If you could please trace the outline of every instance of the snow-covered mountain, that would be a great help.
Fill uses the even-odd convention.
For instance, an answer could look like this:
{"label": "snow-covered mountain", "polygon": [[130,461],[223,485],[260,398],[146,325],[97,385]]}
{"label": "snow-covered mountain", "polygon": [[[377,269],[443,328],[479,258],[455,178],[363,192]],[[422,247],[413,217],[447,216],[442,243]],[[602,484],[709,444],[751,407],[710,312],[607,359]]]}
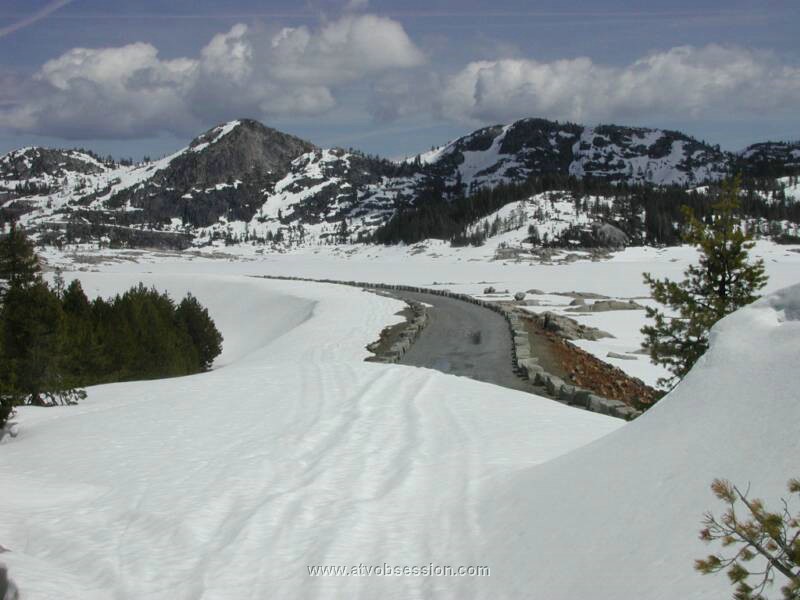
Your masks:
{"label": "snow-covered mountain", "polygon": [[768,142],[753,144],[742,151],[739,155],[745,169],[758,176],[773,176],[781,174],[788,168],[800,169],[800,141],[793,142]]}
{"label": "snow-covered mountain", "polygon": [[19,218],[24,226],[39,231],[44,241],[60,242],[101,238],[111,244],[190,246],[214,242],[283,240],[288,243],[354,240],[372,232],[402,208],[433,200],[463,197],[479,189],[523,181],[538,175],[586,177],[620,183],[691,186],[720,179],[744,164],[761,164],[767,154],[771,164],[790,166],[800,152],[796,144],[759,144],[736,156],[677,132],[606,125],[591,127],[534,119],[483,128],[431,151],[397,162],[339,149],[326,149],[244,118],[217,126],[196,138],[187,147],[157,161],[125,166],[80,151],[25,148],[0,157],[0,212]]}
{"label": "snow-covered mountain", "polygon": [[729,172],[730,156],[713,147],[678,132],[662,130],[604,125],[594,127],[566,124],[539,119],[524,119],[508,125],[484,128],[441,147],[407,160],[437,167],[444,176],[461,180],[469,189],[520,180],[529,176],[553,173],[583,177],[589,176],[610,181],[664,185],[686,185],[723,178]]}

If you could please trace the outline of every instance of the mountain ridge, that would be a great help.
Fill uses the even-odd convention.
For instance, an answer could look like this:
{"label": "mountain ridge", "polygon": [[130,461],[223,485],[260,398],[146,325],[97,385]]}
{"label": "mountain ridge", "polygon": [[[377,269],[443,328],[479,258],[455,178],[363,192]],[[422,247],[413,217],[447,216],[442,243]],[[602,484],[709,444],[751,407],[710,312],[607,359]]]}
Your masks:
{"label": "mountain ridge", "polygon": [[69,233],[65,239],[95,237],[110,227],[164,233],[200,245],[222,240],[301,243],[311,238],[324,243],[364,237],[406,208],[467,197],[481,190],[516,184],[541,176],[599,180],[614,184],[692,187],[717,181],[738,170],[775,173],[800,169],[800,143],[768,142],[753,145],[736,155],[676,131],[614,125],[586,126],[528,117],[509,124],[484,127],[427,152],[396,162],[350,150],[323,148],[250,119],[230,121],[207,130],[178,152],[156,161],[134,165],[104,162],[86,152],[28,147],[0,156],[0,209],[7,218],[19,218],[25,227]]}

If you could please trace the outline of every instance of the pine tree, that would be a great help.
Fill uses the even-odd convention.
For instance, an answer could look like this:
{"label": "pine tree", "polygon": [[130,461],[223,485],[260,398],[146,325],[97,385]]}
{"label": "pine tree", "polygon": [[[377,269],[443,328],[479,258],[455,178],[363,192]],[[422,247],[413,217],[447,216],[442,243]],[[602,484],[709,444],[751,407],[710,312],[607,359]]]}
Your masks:
{"label": "pine tree", "polygon": [[[726,512],[718,518],[708,511],[703,521],[704,527],[700,533],[700,539],[707,543],[720,542],[724,548],[733,548],[729,555],[713,554],[695,561],[695,569],[705,575],[725,571],[735,588],[734,600],[764,600],[763,592],[774,583],[776,574],[786,583],[781,587],[783,599],[788,600],[800,600],[800,514],[791,514],[787,499],[782,499],[782,508],[776,512],[766,510],[763,500],[748,498],[748,491],[743,491],[726,480],[715,479],[711,487],[715,496],[727,504]],[[800,479],[791,479],[787,486],[790,493],[800,495]],[[745,507],[738,511],[739,501]]]}
{"label": "pine tree", "polygon": [[22,230],[17,227],[16,223],[12,221],[10,227],[10,233],[0,236],[0,301],[4,297],[8,289],[13,286],[28,287],[40,281],[40,274],[41,268],[33,247]]}
{"label": "pine tree", "polygon": [[697,246],[700,253],[699,264],[687,267],[684,281],[657,280],[648,273],[643,274],[645,281],[650,287],[653,298],[658,302],[669,307],[677,315],[672,317],[655,308],[647,307],[647,315],[655,322],[641,329],[646,339],[642,346],[649,351],[652,361],[668,368],[673,377],[660,380],[660,384],[670,387],[682,379],[708,347],[708,333],[713,324],[736,309],[757,299],[757,293],[767,282],[762,259],[749,262],[749,252],[754,245],[750,237],[738,227],[736,215],[739,204],[739,177],[723,184],[719,202],[713,206],[713,218],[710,224],[705,224],[696,218],[690,209],[685,208],[687,223],[686,242]]}
{"label": "pine tree", "polygon": [[213,361],[221,352],[223,338],[210,316],[207,309],[201,305],[194,296],[188,293],[178,306],[176,313],[178,320],[184,324],[198,354],[201,369],[205,371],[211,368]]}
{"label": "pine tree", "polygon": [[25,401],[34,404],[66,403],[66,390],[59,367],[59,360],[65,341],[64,316],[59,299],[42,281],[29,286],[13,285],[7,291],[0,315],[0,358],[4,367],[0,373],[0,383],[6,396],[16,404]]}

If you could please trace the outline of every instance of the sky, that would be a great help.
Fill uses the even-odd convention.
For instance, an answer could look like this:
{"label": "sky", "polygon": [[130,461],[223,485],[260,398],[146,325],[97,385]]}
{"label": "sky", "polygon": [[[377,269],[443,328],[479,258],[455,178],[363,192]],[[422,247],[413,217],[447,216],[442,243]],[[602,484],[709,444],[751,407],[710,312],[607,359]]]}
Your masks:
{"label": "sky", "polygon": [[207,129],[231,119],[250,117],[323,146],[352,147],[391,158],[412,155],[484,126],[531,116],[590,124],[607,123],[676,129],[732,151],[758,141],[800,139],[800,3],[795,0],[675,0],[668,2],[620,0],[459,0],[231,0],[190,0],[119,2],[112,0],[0,0],[0,153],[22,146],[83,147],[120,158],[158,157],[178,149]]}

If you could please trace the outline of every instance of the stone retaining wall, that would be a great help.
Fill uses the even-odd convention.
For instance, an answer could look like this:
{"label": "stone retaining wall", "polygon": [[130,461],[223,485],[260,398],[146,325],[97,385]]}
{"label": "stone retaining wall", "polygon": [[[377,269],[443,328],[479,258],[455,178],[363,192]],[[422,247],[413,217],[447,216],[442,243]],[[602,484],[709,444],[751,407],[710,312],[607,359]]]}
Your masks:
{"label": "stone retaining wall", "polygon": [[426,307],[422,303],[410,301],[408,304],[413,313],[412,317],[406,320],[399,334],[399,339],[392,344],[388,348],[379,350],[380,345],[380,341],[374,343],[367,346],[367,349],[376,355],[365,359],[370,362],[391,363],[398,363],[403,356],[410,348],[428,323],[428,316]]}
{"label": "stone retaining wall", "polygon": [[[642,413],[620,401],[599,396],[590,391],[571,384],[554,375],[547,373],[538,363],[537,359],[531,356],[528,333],[525,329],[518,309],[490,301],[478,299],[470,295],[443,290],[412,286],[354,281],[265,275],[260,277],[269,279],[337,284],[369,289],[406,291],[444,296],[478,305],[501,314],[508,324],[512,341],[512,367],[519,376],[529,379],[536,385],[543,387],[553,399],[591,411],[614,417],[631,420]],[[388,358],[379,362],[398,362],[422,330],[418,327],[415,333],[410,333]]]}

